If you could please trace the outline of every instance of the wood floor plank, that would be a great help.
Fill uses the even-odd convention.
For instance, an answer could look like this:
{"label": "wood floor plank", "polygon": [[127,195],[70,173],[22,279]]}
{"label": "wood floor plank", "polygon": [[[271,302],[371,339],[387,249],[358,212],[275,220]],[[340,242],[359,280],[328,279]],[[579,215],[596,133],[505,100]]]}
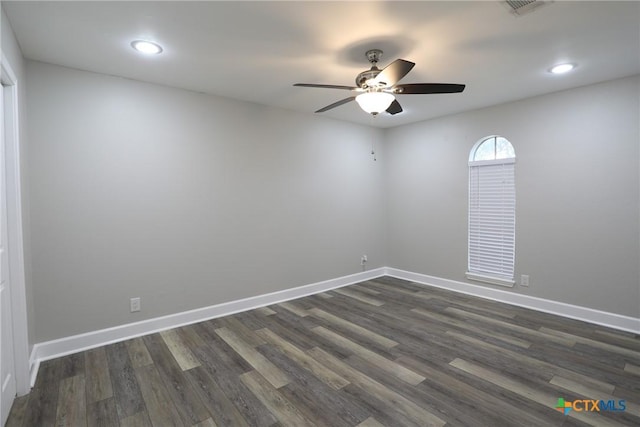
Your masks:
{"label": "wood floor plank", "polygon": [[[343,318],[357,322],[361,325],[378,331],[386,336],[391,336],[401,344],[390,349],[370,348],[392,360],[405,352],[419,352],[427,354],[439,359],[444,363],[448,363],[453,357],[447,355],[440,345],[431,343],[431,336],[422,334],[422,328],[418,328],[420,321],[409,317],[404,317],[402,321],[382,314],[373,309],[363,310],[350,304],[342,304],[346,301],[336,300],[327,305],[324,300],[318,300],[325,310],[340,314]],[[322,338],[316,341],[322,348],[340,356],[345,358],[353,353],[336,346],[329,340]],[[411,324],[411,328],[407,328],[406,324]],[[429,342],[429,346],[425,346],[425,342]],[[337,351],[329,346],[333,345]]]}
{"label": "wood floor plank", "polygon": [[377,290],[370,286],[368,286],[370,282],[365,281],[358,284],[351,285],[350,288],[358,291],[364,293],[374,296],[379,296],[381,292]]}
{"label": "wood floor plank", "polygon": [[205,344],[205,342],[202,338],[194,329],[191,324],[187,326],[184,326],[176,329],[176,330],[180,337],[183,343],[190,349],[196,348],[201,346]]}
{"label": "wood floor plank", "polygon": [[40,367],[34,388],[31,392],[30,398],[28,404],[28,408],[24,422],[24,426],[37,426],[46,427],[55,425],[58,398],[60,375],[60,359],[56,359],[43,362]]}
{"label": "wood floor plank", "polygon": [[30,395],[25,395],[27,396],[17,397],[13,402],[7,422],[4,427],[23,427],[27,408]]}
{"label": "wood floor plank", "polygon": [[[318,345],[314,338],[309,336],[308,329],[304,327],[299,323],[294,323],[295,319],[302,319],[293,315],[289,318],[279,313],[277,315],[268,317],[265,326],[285,339],[300,348],[306,350]],[[309,315],[306,319],[310,319]]]}
{"label": "wood floor plank", "polygon": [[100,347],[86,352],[85,359],[86,396],[87,403],[91,403],[106,399],[113,396],[113,392],[106,353],[104,347]]}
{"label": "wood floor plank", "polygon": [[371,417],[369,417],[364,421],[356,426],[357,427],[384,427],[384,425],[378,422],[375,418]]}
{"label": "wood floor plank", "polygon": [[86,419],[85,380],[84,375],[77,375],[72,377],[68,377],[61,380],[59,388],[56,422],[56,427],[87,427]]}
{"label": "wood floor plank", "polygon": [[217,319],[222,321],[222,325],[233,332],[241,339],[248,344],[253,347],[257,347],[261,345],[265,344],[265,342],[262,338],[255,334],[253,330],[244,325],[236,316],[225,318]]}
{"label": "wood floor plank", "polygon": [[640,376],[640,366],[637,366],[629,363],[625,363],[624,371],[632,374]]}
{"label": "wood floor plank", "polygon": [[286,375],[277,368],[261,354],[230,330],[226,328],[216,329],[216,333],[230,346],[264,377],[276,389],[288,384],[289,380]]}
{"label": "wood floor plank", "polygon": [[285,340],[270,330],[265,328],[256,332],[265,340],[273,345],[284,354],[302,367],[310,372],[326,384],[337,390],[349,384],[349,382],[324,366],[308,355],[302,350]]}
{"label": "wood floor plank", "polygon": [[425,310],[421,308],[410,309],[413,312],[437,321],[470,331],[480,335],[487,336],[501,340],[510,344],[524,348],[528,348],[532,345],[530,342],[514,337],[494,331],[487,331],[468,323],[458,319]]}
{"label": "wood floor plank", "polygon": [[317,347],[307,352],[318,361],[334,371],[352,383],[366,390],[382,399],[392,403],[400,411],[413,420],[420,423],[425,426],[432,426],[441,427],[445,425],[444,421],[403,396],[386,387],[382,384],[359,372],[351,367],[345,364],[320,348]]}
{"label": "wood floor plank", "polygon": [[[224,363],[225,367],[238,375],[253,370],[253,367],[218,335],[215,331],[214,325],[209,322],[204,322],[196,325],[192,325],[194,329],[202,338],[206,343],[207,348],[216,355],[216,359]],[[196,355],[201,362],[203,358]],[[195,355],[195,349],[192,350]]]}
{"label": "wood floor plank", "polygon": [[258,349],[291,378],[291,382],[286,386],[277,390],[298,408],[307,418],[311,419],[318,425],[325,425],[329,427],[351,427],[367,418],[370,414],[361,406],[344,398],[343,393],[336,393],[334,389],[325,384],[309,371],[303,368],[270,345],[264,345]]}
{"label": "wood floor plank", "polygon": [[272,315],[277,314],[277,312],[267,307],[262,307],[257,309],[256,310],[256,311],[264,316],[268,316]]}
{"label": "wood floor plank", "polygon": [[445,310],[446,311],[474,321],[489,323],[498,327],[515,331],[528,336],[550,341],[556,342],[563,345],[572,346],[577,342],[575,340],[568,337],[562,337],[555,334],[547,333],[543,331],[531,329],[504,321],[499,320],[489,317],[480,315],[455,308],[450,307]]}
{"label": "wood floor plank", "polygon": [[431,299],[431,295],[418,295],[418,290],[414,289],[410,289],[409,286],[403,286],[391,285],[387,283],[383,283],[375,279],[367,282],[370,288],[379,291],[383,295],[387,296],[397,294],[395,295],[401,294],[412,298],[419,297],[417,298]]}
{"label": "wood floor plank", "polygon": [[552,378],[549,383],[563,388],[586,397],[590,397],[595,398],[594,396],[604,397],[606,395],[600,390],[596,390],[582,383],[566,378],[557,375]]}
{"label": "wood floor plank", "polygon": [[332,324],[347,330],[354,334],[359,335],[383,347],[389,348],[394,347],[399,344],[397,342],[360,326],[350,322],[318,308],[309,309],[309,313]]}
{"label": "wood floor plank", "polygon": [[168,393],[176,408],[184,425],[189,426],[200,422],[210,417],[210,415],[196,394],[160,335],[161,334],[147,335],[143,339],[154,362],[154,365],[162,377]]}
{"label": "wood floor plank", "polygon": [[381,369],[412,385],[417,385],[426,378],[390,360],[385,358],[374,352],[365,348],[354,342],[338,334],[323,327],[317,327],[312,329],[313,332],[334,342],[338,345],[354,353],[367,360]]}
{"label": "wood floor plank", "polygon": [[617,343],[622,347],[626,346],[630,349],[640,351],[640,336],[636,335],[630,336],[626,334],[621,331],[617,331],[613,332],[608,330],[600,330],[598,329],[594,331],[594,336],[600,338],[607,338],[612,340],[611,344],[615,344]]}
{"label": "wood floor plank", "polygon": [[142,396],[129,358],[127,349],[125,344],[121,342],[109,345],[105,347],[109,368],[109,372],[112,383],[113,391],[115,397],[119,420],[125,418],[146,410]]}
{"label": "wood floor plank", "polygon": [[545,327],[541,327],[540,331],[547,334],[569,340],[606,351],[623,355],[634,359],[640,361],[640,351],[630,349],[587,338]]}
{"label": "wood floor plank", "polygon": [[176,361],[182,370],[185,371],[201,365],[200,362],[195,358],[189,349],[185,344],[176,330],[173,329],[160,332],[162,338]]}
{"label": "wood floor plank", "polygon": [[551,394],[538,390],[532,388],[517,381],[473,363],[462,359],[457,358],[450,362],[450,365],[463,371],[495,384],[510,391],[524,396],[541,404],[545,405],[554,400]]}
{"label": "wood floor plank", "polygon": [[[269,318],[265,319],[266,316],[260,314],[255,310],[252,310],[243,312],[239,313],[236,313],[233,317],[238,320],[239,324],[241,324],[247,328],[248,330],[253,331],[264,328],[269,321]],[[275,311],[274,314],[278,314]]]}
{"label": "wood floor plank", "polygon": [[111,397],[106,399],[89,403],[87,407],[87,427],[119,427],[120,425],[118,420],[115,400]]}
{"label": "wood floor plank", "polygon": [[364,388],[352,383],[341,390],[349,399],[359,404],[364,406],[371,416],[377,420],[383,425],[391,427],[424,427],[424,422],[408,418],[408,416],[398,409],[394,402],[384,400],[374,394],[373,390]]}
{"label": "wood floor plank", "polygon": [[486,315],[490,315],[504,317],[513,319],[517,316],[512,309],[504,309],[498,310],[495,303],[486,304],[482,302],[479,305],[478,301],[483,301],[479,298],[473,298],[473,303],[466,302],[458,296],[447,296],[439,294],[434,295],[432,292],[420,291],[416,295],[423,296],[428,296],[436,300],[442,301],[446,305],[453,305],[462,307],[467,311],[472,311],[470,312],[478,311]]}
{"label": "wood floor plank", "polygon": [[132,415],[120,420],[120,427],[153,427],[146,411],[145,411]]}
{"label": "wood floor plank", "polygon": [[[393,321],[384,315],[385,308],[372,308],[369,306],[363,308],[363,303],[359,308],[348,301],[337,299],[333,301],[328,301],[316,298],[314,302],[317,308],[331,314],[364,328],[368,330],[374,331],[380,335],[390,338],[401,344],[404,338],[408,337],[414,327],[408,330],[405,323]],[[370,347],[373,349],[372,342],[360,338],[360,336],[352,333],[346,333],[351,337],[360,341],[362,345]],[[383,352],[388,351],[396,347],[384,347],[376,343],[377,349]],[[414,324],[421,322],[420,318],[417,322],[414,318],[413,320]],[[325,324],[319,326],[326,326],[326,321]]]}
{"label": "wood floor plank", "polygon": [[139,337],[125,342],[126,344],[132,367],[136,368],[154,363],[141,337]]}
{"label": "wood floor plank", "polygon": [[389,290],[385,287],[378,288],[382,292],[378,297],[378,299],[386,301],[387,303],[399,308],[403,306],[407,309],[420,307],[425,308],[437,307],[442,305],[442,302],[436,300],[430,295],[420,294],[420,293],[404,289]]}
{"label": "wood floor plank", "polygon": [[301,317],[295,314],[290,311],[283,308],[278,305],[274,305],[274,309],[278,312],[275,316],[267,318],[266,321],[269,323],[277,321],[280,321],[296,331],[301,331],[306,334],[308,330],[313,327],[318,325],[317,320],[309,316]]}
{"label": "wood floor plank", "polygon": [[277,422],[276,418],[268,410],[244,384],[238,378],[244,371],[239,374],[231,368],[233,360],[222,352],[216,350],[217,347],[206,346],[195,349],[194,354],[202,361],[202,366],[216,383],[218,386],[240,412],[247,422],[253,427],[269,427]]}
{"label": "wood floor plank", "polygon": [[380,300],[361,293],[344,288],[339,288],[332,291],[344,296],[375,306],[381,306],[385,303]]}
{"label": "wood floor plank", "polygon": [[206,369],[200,366],[186,372],[185,374],[207,408],[209,412],[215,419],[215,425],[226,426],[249,427],[248,423],[239,411],[229,399],[211,376],[207,373]]}
{"label": "wood floor plank", "polygon": [[217,427],[217,425],[212,418],[210,418],[206,420],[193,426],[194,427]]}
{"label": "wood floor plank", "polygon": [[309,316],[308,315],[307,311],[299,307],[294,303],[290,302],[282,302],[277,305],[283,308],[284,308],[298,316],[303,317]]}
{"label": "wood floor plank", "polygon": [[155,427],[161,427],[165,425],[184,426],[180,416],[163,382],[159,373],[154,365],[146,365],[135,369],[135,372],[151,423]]}
{"label": "wood floor plank", "polygon": [[254,394],[275,416],[284,427],[314,426],[315,424],[310,420],[305,418],[295,406],[294,406],[278,392],[276,388],[257,371],[251,371],[240,376],[241,380]]}
{"label": "wood floor plank", "polygon": [[63,379],[79,375],[83,375],[85,370],[85,352],[81,352],[61,357],[60,360],[61,367],[60,368],[60,378]]}

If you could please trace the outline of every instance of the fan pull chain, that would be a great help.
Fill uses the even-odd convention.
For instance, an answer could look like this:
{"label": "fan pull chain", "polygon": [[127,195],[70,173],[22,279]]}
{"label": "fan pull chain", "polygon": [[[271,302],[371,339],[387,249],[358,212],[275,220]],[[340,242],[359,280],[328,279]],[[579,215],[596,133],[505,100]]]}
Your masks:
{"label": "fan pull chain", "polygon": [[[371,155],[373,156],[373,160],[376,161],[377,161],[377,159],[375,151],[375,139],[372,139],[371,146]],[[377,115],[372,114],[370,115],[371,117],[370,121],[372,128],[374,124],[374,120],[376,116]]]}

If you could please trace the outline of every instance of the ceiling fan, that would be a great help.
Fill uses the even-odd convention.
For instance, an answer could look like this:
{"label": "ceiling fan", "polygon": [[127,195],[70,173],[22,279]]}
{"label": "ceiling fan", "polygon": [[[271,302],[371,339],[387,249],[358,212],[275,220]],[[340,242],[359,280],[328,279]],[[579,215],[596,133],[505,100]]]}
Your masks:
{"label": "ceiling fan", "polygon": [[465,84],[429,83],[396,84],[414,67],[415,63],[401,59],[396,60],[382,70],[376,67],[383,53],[380,49],[373,49],[366,52],[366,57],[372,65],[370,69],[362,72],[357,76],[355,81],[357,86],[348,86],[316,84],[297,83],[293,86],[348,90],[359,94],[340,100],[314,112],[321,113],[355,100],[365,112],[376,115],[384,111],[394,115],[404,111],[394,95],[458,93],[464,90]]}

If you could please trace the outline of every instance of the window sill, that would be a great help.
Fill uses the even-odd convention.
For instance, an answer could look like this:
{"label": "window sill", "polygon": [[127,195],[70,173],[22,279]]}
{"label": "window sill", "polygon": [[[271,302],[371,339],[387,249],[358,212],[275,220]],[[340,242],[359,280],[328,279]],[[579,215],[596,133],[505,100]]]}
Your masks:
{"label": "window sill", "polygon": [[470,280],[502,286],[511,288],[515,286],[515,281],[513,280],[504,279],[495,277],[487,276],[475,273],[466,272],[466,277]]}

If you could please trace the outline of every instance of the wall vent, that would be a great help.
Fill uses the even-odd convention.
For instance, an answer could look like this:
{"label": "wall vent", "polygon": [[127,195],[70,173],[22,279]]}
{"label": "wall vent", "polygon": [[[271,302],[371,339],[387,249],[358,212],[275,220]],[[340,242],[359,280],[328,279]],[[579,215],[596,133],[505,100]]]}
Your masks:
{"label": "wall vent", "polygon": [[550,1],[534,0],[508,0],[503,2],[514,15],[522,15],[531,12],[536,9],[546,4],[552,3]]}

